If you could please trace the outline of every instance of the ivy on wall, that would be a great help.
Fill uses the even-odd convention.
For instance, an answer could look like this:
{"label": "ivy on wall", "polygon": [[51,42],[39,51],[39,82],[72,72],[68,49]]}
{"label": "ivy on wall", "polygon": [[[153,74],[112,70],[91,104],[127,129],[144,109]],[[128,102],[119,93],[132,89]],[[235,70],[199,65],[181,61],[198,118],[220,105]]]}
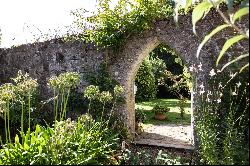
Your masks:
{"label": "ivy on wall", "polygon": [[111,0],[100,0],[97,9],[97,13],[92,13],[92,16],[88,17],[84,17],[83,14],[87,12],[83,9],[73,12],[73,14],[76,18],[75,22],[79,28],[84,29],[83,39],[88,42],[92,42],[99,46],[106,47],[112,47],[116,49],[120,47],[129,36],[140,33],[145,30],[150,29],[151,25],[155,20],[167,18],[172,16],[174,4],[173,1],[165,0],[118,0],[118,4],[111,8]]}

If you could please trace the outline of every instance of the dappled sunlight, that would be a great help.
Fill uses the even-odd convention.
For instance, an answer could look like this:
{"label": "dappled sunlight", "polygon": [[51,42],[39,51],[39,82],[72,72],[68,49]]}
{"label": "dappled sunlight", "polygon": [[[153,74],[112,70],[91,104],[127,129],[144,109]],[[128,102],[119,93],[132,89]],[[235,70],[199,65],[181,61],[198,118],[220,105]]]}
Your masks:
{"label": "dappled sunlight", "polygon": [[185,125],[167,124],[163,124],[161,125],[147,125],[143,126],[144,128],[143,127],[144,132],[137,136],[135,142],[139,144],[158,145],[156,146],[170,147],[188,149],[193,149],[191,138],[191,129],[190,125]]}
{"label": "dappled sunlight", "polygon": [[[178,101],[180,100],[176,99],[153,99],[155,100],[151,100],[146,102],[136,103],[136,104],[135,108],[138,109],[136,108],[140,109],[149,110],[153,109],[153,108],[156,104],[158,105],[170,107],[175,108],[173,107],[178,107]],[[185,107],[190,108],[191,106],[191,100],[187,100],[187,103],[186,101]],[[172,111],[176,109],[174,109],[169,110]]]}

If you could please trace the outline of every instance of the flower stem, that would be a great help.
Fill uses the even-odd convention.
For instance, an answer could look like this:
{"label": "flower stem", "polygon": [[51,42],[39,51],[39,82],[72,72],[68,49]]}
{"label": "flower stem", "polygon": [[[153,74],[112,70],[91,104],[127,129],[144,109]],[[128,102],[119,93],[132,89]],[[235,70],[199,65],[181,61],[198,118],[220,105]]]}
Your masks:
{"label": "flower stem", "polygon": [[70,89],[68,89],[68,90],[65,102],[64,103],[63,116],[65,116],[65,120],[66,118],[66,109],[67,105],[70,92]]}
{"label": "flower stem", "polygon": [[5,125],[5,131],[6,143],[8,143],[8,137],[7,124],[7,111],[8,111],[6,106],[6,109],[4,113]]}
{"label": "flower stem", "polygon": [[11,143],[10,130],[10,120],[9,122],[10,119],[9,110],[10,112],[9,107],[9,100],[7,103],[7,107],[8,113],[7,111],[8,115],[7,113],[8,118],[7,116],[8,120],[8,128],[9,142]]}
{"label": "flower stem", "polygon": [[55,100],[56,104],[55,105],[55,122],[56,122],[58,114],[58,106],[59,102],[58,104],[59,96],[60,90],[57,95],[57,97],[55,97],[56,102]]}
{"label": "flower stem", "polygon": [[30,119],[31,115],[30,117],[31,109],[31,95],[29,91],[28,98],[28,105],[29,117],[28,123],[29,125],[29,129],[30,127]]}
{"label": "flower stem", "polygon": [[91,98],[90,100],[88,110],[88,114],[90,114],[91,102]]}
{"label": "flower stem", "polygon": [[22,105],[22,109],[21,118],[21,131],[22,143],[22,145],[24,140],[23,135],[23,124],[24,110],[24,100],[25,99],[21,98],[22,102],[21,100]]}

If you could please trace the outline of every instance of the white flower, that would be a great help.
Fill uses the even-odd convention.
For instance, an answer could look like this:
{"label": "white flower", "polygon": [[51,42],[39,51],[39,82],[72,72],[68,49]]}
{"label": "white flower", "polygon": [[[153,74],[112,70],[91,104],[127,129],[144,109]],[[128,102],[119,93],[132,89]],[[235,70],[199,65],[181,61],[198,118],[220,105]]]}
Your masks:
{"label": "white flower", "polygon": [[236,87],[240,87],[241,86],[241,82],[239,82],[235,84],[238,86]]}
{"label": "white flower", "polygon": [[217,103],[221,103],[221,99],[219,99],[221,98],[217,99]]}
{"label": "white flower", "polygon": [[212,77],[216,75],[215,70],[213,69],[211,70],[209,75]]}
{"label": "white flower", "polygon": [[204,71],[202,69],[202,65],[200,61],[200,64],[198,66],[199,70],[202,71]]}
{"label": "white flower", "polygon": [[210,91],[208,91],[208,95],[212,95],[212,92]]}
{"label": "white flower", "polygon": [[236,92],[232,92],[232,95],[237,95],[237,93]]}
{"label": "white flower", "polygon": [[222,87],[222,83],[220,81],[219,86],[220,89]]}
{"label": "white flower", "polygon": [[204,87],[203,82],[199,87],[202,89],[204,89]]}
{"label": "white flower", "polygon": [[220,95],[221,98],[223,95],[223,93],[218,94]]}
{"label": "white flower", "polygon": [[203,90],[201,90],[199,92],[201,96],[205,91]]}
{"label": "white flower", "polygon": [[193,72],[194,71],[194,67],[192,66],[190,67],[189,68],[190,72]]}
{"label": "white flower", "polygon": [[210,98],[207,98],[207,101],[210,102],[211,101]]}
{"label": "white flower", "polygon": [[231,73],[230,71],[230,77],[233,78],[236,76],[237,72],[235,73]]}

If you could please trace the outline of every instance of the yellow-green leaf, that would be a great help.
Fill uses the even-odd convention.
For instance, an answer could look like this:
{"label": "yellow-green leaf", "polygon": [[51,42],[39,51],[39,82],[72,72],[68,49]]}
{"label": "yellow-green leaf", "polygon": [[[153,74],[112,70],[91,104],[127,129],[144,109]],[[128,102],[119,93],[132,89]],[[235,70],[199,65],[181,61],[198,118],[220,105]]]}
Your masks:
{"label": "yellow-green leaf", "polygon": [[213,8],[213,6],[210,2],[206,1],[203,2],[197,5],[194,9],[192,13],[192,21],[193,27],[193,31],[196,35],[195,27],[195,24],[202,18],[205,13],[211,9],[212,6]]}
{"label": "yellow-green leaf", "polygon": [[245,7],[240,9],[234,14],[233,18],[233,22],[234,22],[241,17],[248,14],[249,12],[249,7]]}
{"label": "yellow-green leaf", "polygon": [[237,42],[245,38],[246,37],[242,35],[238,35],[236,36],[235,36],[227,40],[224,45],[217,59],[216,64],[218,67],[218,64],[222,57],[229,47],[230,47]]}
{"label": "yellow-green leaf", "polygon": [[226,29],[224,28],[231,26],[227,24],[222,24],[224,25],[221,25],[217,27],[207,35],[205,37],[201,43],[200,44],[197,50],[197,52],[196,56],[198,57],[202,48],[207,41],[214,35],[218,32],[222,30],[222,29]]}
{"label": "yellow-green leaf", "polygon": [[243,72],[242,71],[248,67],[249,67],[249,63],[248,63],[240,69],[239,73]]}
{"label": "yellow-green leaf", "polygon": [[186,0],[185,11],[186,13],[187,11],[187,10],[192,4],[192,0]]}
{"label": "yellow-green leaf", "polygon": [[249,57],[249,53],[242,55],[239,56],[233,60],[227,63],[222,67],[221,71],[222,71],[228,66],[244,58]]}
{"label": "yellow-green leaf", "polygon": [[16,133],[15,140],[15,144],[18,144],[19,142],[19,137]]}

